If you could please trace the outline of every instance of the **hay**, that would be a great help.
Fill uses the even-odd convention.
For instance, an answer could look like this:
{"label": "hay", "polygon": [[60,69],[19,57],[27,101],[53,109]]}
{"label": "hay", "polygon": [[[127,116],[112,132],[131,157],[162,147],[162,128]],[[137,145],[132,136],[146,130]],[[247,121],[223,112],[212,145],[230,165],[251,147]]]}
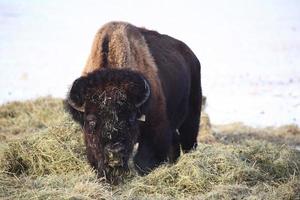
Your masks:
{"label": "hay", "polygon": [[16,102],[11,102],[4,105],[0,106],[0,142],[6,140],[20,138],[51,126],[55,123],[61,121],[61,117],[64,112],[62,108],[63,106],[62,100],[54,98],[48,97],[40,98],[34,101]]}
{"label": "hay", "polygon": [[[232,187],[241,189],[245,192],[238,194],[241,197],[246,198],[249,194],[258,195],[252,188],[259,185],[273,187],[284,184],[292,180],[299,178],[300,168],[300,153],[293,151],[286,147],[281,147],[267,143],[247,141],[247,145],[237,146],[219,144],[215,145],[206,145],[202,144],[196,151],[181,157],[176,165],[170,166],[164,166],[156,170],[147,176],[134,180],[125,187],[129,188],[128,197],[135,199],[141,199],[149,194],[153,196],[161,195],[168,199],[189,199],[201,194],[208,197],[212,195],[229,195],[231,199],[235,194],[231,194]],[[295,196],[298,192],[294,191]],[[218,187],[218,191],[214,190]]]}
{"label": "hay", "polygon": [[[11,118],[5,114],[10,108],[12,113],[20,113],[17,118],[19,123],[8,129],[3,129],[3,134],[7,135],[8,139],[1,142],[7,144],[0,152],[0,198],[11,199],[67,199],[71,198],[78,199],[93,199],[100,196],[107,199],[111,196],[108,186],[99,180],[96,174],[90,167],[85,158],[85,149],[81,130],[79,126],[75,124],[63,110],[61,100],[53,99],[39,99],[35,101],[29,101],[22,103],[17,102],[5,105],[1,109],[2,122],[6,120],[10,124],[14,124],[10,121],[15,120],[15,117]],[[25,133],[31,133],[16,138],[11,132],[11,130],[17,130],[19,124]],[[46,124],[42,127],[36,126],[31,127],[23,125],[29,121],[35,122],[33,124]],[[30,108],[33,113],[29,114],[21,114],[21,112]],[[49,115],[49,119],[43,117],[47,112]],[[54,113],[51,109],[58,110]],[[55,119],[51,118],[55,115]],[[21,105],[24,104],[24,109]],[[19,118],[24,117],[24,119]]]}
{"label": "hay", "polygon": [[8,148],[3,151],[3,161],[0,165],[4,165],[4,170],[9,173],[12,173],[17,175],[26,173],[25,174],[33,176],[41,176],[51,174],[58,174],[86,170],[88,165],[85,161],[84,145],[82,140],[80,128],[66,118],[65,120],[58,125],[36,133],[33,135],[26,138],[13,141],[8,143]]}
{"label": "hay", "polygon": [[238,143],[242,142],[247,139],[265,140],[273,143],[280,144],[287,144],[293,147],[300,147],[300,129],[297,125],[293,124],[289,125],[286,125],[279,127],[253,128],[245,125],[241,123],[231,123],[233,124],[220,125],[216,125],[212,127],[215,137],[220,141],[227,144],[232,143]]}
{"label": "hay", "polygon": [[2,174],[0,177],[0,198],[9,199],[97,199],[101,199],[111,199],[111,193],[109,189],[109,186],[99,182],[93,171],[87,171],[82,174],[76,173],[72,173],[57,175],[51,175],[43,176],[35,178],[28,176],[13,177],[6,175],[6,176]]}
{"label": "hay", "polygon": [[[200,144],[194,152],[181,156],[177,163],[173,165],[163,165],[145,177],[134,175],[126,178],[125,183],[117,186],[109,186],[100,179],[90,167],[86,160],[83,139],[80,127],[73,122],[68,115],[63,112],[61,100],[46,98],[34,101],[20,102],[0,106],[0,122],[8,122],[1,130],[1,134],[7,136],[0,143],[4,144],[0,150],[0,199],[7,199],[250,199],[300,199],[300,152],[288,147],[296,142],[291,143],[282,144],[289,140],[285,138],[299,137],[298,126],[289,126],[277,128],[259,129],[254,129],[250,127],[226,129],[218,129],[214,126],[207,125],[206,130],[216,139],[210,144]],[[13,134],[13,130],[22,130],[17,137]],[[259,133],[266,134],[262,137],[258,137]],[[276,140],[267,139],[275,136]],[[18,119],[18,123],[14,123],[14,119]],[[47,111],[53,114],[46,115]],[[53,108],[57,112],[52,112]]]}
{"label": "hay", "polygon": [[212,127],[208,114],[204,112],[202,112],[201,115],[200,129],[197,140],[202,143],[212,144],[212,143],[216,142],[216,139],[214,135],[215,135],[213,130]]}

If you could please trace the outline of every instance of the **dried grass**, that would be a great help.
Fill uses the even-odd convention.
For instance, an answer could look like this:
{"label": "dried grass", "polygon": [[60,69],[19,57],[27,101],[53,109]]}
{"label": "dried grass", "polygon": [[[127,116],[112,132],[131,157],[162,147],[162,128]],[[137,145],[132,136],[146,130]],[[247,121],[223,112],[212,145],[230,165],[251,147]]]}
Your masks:
{"label": "dried grass", "polygon": [[[285,188],[290,181],[299,180],[300,166],[300,153],[295,151],[291,151],[288,147],[273,145],[269,143],[253,141],[248,141],[243,145],[238,146],[218,144],[214,145],[202,145],[195,151],[181,157],[176,165],[161,167],[145,177],[141,177],[134,180],[125,187],[128,191],[127,197],[131,199],[143,199],[144,196],[162,196],[167,199],[192,199],[199,195],[203,198],[213,199],[218,197],[222,199],[243,198],[247,199],[250,194],[256,197],[260,197],[260,192],[254,187],[268,189],[266,196],[270,196],[278,186]],[[299,187],[290,191],[289,195],[295,197],[300,192]],[[236,189],[241,191],[237,193]]]}
{"label": "dried grass", "polygon": [[273,143],[280,144],[287,144],[294,147],[300,147],[300,128],[294,124],[286,125],[279,127],[275,127],[255,128],[247,126],[242,123],[231,123],[233,124],[220,125],[216,125],[212,127],[212,131],[213,131],[216,138],[224,143],[239,143],[247,139],[265,140]]}
{"label": "dried grass", "polygon": [[34,101],[18,102],[11,102],[4,105],[0,106],[0,141],[8,140],[13,139],[20,138],[33,133],[39,130],[44,129],[51,126],[57,122],[61,121],[61,117],[64,112],[62,108],[63,104],[61,99],[59,99],[48,97],[40,98]]}
{"label": "dried grass", "polygon": [[[44,98],[33,101],[11,103],[0,107],[0,121],[4,126],[0,128],[1,132],[6,138],[0,141],[1,146],[0,151],[0,199],[7,199],[250,199],[300,199],[300,152],[293,149],[288,146],[296,144],[299,132],[298,126],[289,126],[278,128],[256,129],[241,126],[226,130],[207,124],[205,129],[215,140],[210,144],[202,144],[193,152],[181,156],[177,163],[173,165],[163,165],[145,177],[135,175],[128,178],[125,183],[117,186],[110,186],[98,179],[94,171],[90,168],[85,156],[81,130],[63,111],[61,99]],[[19,138],[14,134],[14,130],[19,130]],[[290,141],[294,136],[293,143],[284,143]],[[262,137],[257,137],[261,133],[266,134]],[[275,136],[276,140],[267,139]],[[286,135],[291,139],[286,140]]]}

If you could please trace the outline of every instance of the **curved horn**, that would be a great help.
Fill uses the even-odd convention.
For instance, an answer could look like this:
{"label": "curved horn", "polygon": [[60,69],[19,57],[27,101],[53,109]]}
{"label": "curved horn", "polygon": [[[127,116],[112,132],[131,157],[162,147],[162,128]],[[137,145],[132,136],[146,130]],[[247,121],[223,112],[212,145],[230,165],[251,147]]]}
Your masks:
{"label": "curved horn", "polygon": [[134,105],[137,107],[140,107],[142,105],[147,101],[150,96],[150,87],[147,81],[144,79],[144,83],[145,89],[147,92],[145,95],[144,99],[140,102]]}
{"label": "curved horn", "polygon": [[82,112],[86,111],[84,110],[85,104],[85,103],[81,106],[80,107],[76,105],[73,101],[68,98],[67,101],[69,105],[73,108],[78,111]]}

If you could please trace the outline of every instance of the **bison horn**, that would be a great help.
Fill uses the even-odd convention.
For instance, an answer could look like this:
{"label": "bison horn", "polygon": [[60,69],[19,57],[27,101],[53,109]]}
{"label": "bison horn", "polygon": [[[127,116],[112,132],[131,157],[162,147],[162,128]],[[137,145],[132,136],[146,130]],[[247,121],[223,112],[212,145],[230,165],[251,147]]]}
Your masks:
{"label": "bison horn", "polygon": [[84,111],[85,104],[84,104],[81,106],[77,106],[72,100],[68,98],[67,101],[70,106],[76,110],[81,112],[85,112]]}
{"label": "bison horn", "polygon": [[137,108],[144,104],[148,99],[150,96],[150,87],[147,81],[144,79],[144,85],[146,92],[145,96],[144,97],[141,102],[140,102],[134,105],[137,107]]}

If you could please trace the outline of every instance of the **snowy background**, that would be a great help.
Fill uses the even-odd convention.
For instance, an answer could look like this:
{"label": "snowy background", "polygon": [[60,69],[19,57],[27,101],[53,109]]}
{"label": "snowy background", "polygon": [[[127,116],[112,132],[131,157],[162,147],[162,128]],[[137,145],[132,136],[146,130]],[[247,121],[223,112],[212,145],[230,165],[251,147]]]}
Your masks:
{"label": "snowy background", "polygon": [[93,38],[98,28],[108,21],[115,20],[127,21],[135,25],[153,29],[180,39],[190,46],[199,59],[202,65],[202,77],[203,91],[208,99],[207,111],[210,115],[212,123],[219,124],[240,121],[248,125],[259,126],[280,125],[294,123],[300,126],[300,1],[296,0],[218,0],[205,1],[201,0],[188,1],[172,0],[149,0],[145,1],[139,0],[84,0],[80,1],[70,0],[53,0],[49,1],[33,0],[0,0],[0,103],[16,100],[32,99],[41,96],[51,95],[57,97],[64,97],[73,80],[79,76],[89,53]]}

